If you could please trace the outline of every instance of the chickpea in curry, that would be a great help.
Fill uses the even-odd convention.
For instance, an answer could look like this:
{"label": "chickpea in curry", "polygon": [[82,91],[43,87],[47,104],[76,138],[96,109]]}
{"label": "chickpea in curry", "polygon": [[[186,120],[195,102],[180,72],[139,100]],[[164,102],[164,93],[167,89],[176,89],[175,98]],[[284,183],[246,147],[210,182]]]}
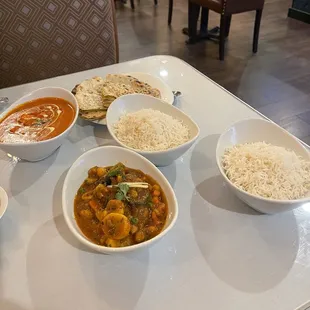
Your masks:
{"label": "chickpea in curry", "polygon": [[[154,237],[162,231],[166,220],[168,210],[165,196],[161,188],[154,179],[141,171],[129,168],[121,163],[111,167],[92,167],[88,172],[88,176],[80,187],[75,197],[74,208],[75,217],[78,225],[81,230],[86,237],[96,244],[111,247],[123,247],[141,243]],[[143,187],[139,187],[139,184],[143,184]]]}

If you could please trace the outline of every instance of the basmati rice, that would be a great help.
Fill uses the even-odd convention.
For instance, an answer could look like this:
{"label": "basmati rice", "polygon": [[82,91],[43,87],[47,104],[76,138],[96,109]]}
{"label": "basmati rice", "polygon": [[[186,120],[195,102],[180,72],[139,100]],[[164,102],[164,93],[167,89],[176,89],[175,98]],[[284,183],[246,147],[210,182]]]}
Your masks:
{"label": "basmati rice", "polygon": [[293,152],[282,147],[276,146],[262,142],[240,144],[230,148],[226,149],[222,161],[222,166],[228,178],[239,188],[251,194],[267,198],[282,200],[290,200],[302,198],[309,195],[310,185],[310,162],[304,160]]}
{"label": "basmati rice", "polygon": [[121,142],[127,146],[137,150],[148,151],[161,151],[173,148],[185,143],[190,139],[190,132],[188,127],[183,122],[157,110],[149,109],[143,109],[136,112],[129,113],[121,117],[119,121],[114,126],[116,136]]}

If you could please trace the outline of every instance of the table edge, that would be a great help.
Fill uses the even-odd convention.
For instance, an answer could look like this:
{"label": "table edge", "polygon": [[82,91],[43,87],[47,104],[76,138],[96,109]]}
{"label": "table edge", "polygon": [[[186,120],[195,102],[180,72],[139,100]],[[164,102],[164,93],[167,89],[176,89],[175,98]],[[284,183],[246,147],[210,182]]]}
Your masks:
{"label": "table edge", "polygon": [[[197,69],[185,61],[177,57],[169,55],[159,55],[155,56],[151,56],[145,57],[143,58],[162,57],[166,57],[173,58],[183,63],[189,67],[190,67],[199,74],[224,91],[236,99],[241,103],[246,106],[260,116],[269,121],[288,132],[290,134],[290,133],[272,120],[257,110],[247,103],[237,96],[235,95],[219,84]],[[291,135],[296,139],[302,144],[308,148],[310,148],[310,146],[292,134]]]}
{"label": "table edge", "polygon": [[20,87],[33,84],[38,82],[65,77],[67,76],[67,77],[71,75],[80,73],[97,69],[110,67],[111,66],[123,64],[128,63],[134,61],[147,59],[158,58],[170,58],[178,61],[181,62],[192,69],[197,73],[211,82],[215,85],[223,90],[230,95],[236,99],[241,103],[249,108],[256,113],[269,121],[274,122],[268,118],[260,112],[255,109],[251,106],[235,95],[216,82],[200,71],[182,59],[175,56],[170,55],[158,54],[160,55],[145,56],[147,57],[138,58],[106,66],[98,67],[80,71],[58,76],[53,77],[45,79],[35,81],[18,85],[0,89],[0,91],[7,90],[13,90]]}
{"label": "table edge", "polygon": [[[168,58],[176,60],[184,64],[192,69],[197,73],[218,87],[231,96],[236,99],[242,104],[263,118],[273,123],[283,129],[283,128],[263,114],[241,99],[216,82],[206,75],[185,61],[178,57],[171,55],[157,54],[159,55],[145,56],[147,57],[137,58],[133,59],[106,66],[98,67],[66,74],[31,82],[18,85],[10,87],[0,89],[0,91],[7,90],[13,90],[16,88],[28,85],[46,80],[55,79],[64,77],[79,73],[102,68],[106,68],[111,66],[123,64],[128,63],[139,60],[143,60],[155,58]],[[291,135],[295,138],[302,144],[309,149],[310,146],[295,136]]]}

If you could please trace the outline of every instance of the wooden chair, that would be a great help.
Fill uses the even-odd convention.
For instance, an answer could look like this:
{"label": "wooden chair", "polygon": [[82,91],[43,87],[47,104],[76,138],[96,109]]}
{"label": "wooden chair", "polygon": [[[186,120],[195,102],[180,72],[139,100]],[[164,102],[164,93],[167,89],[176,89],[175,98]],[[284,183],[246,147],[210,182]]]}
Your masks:
{"label": "wooden chair", "polygon": [[169,4],[168,19],[168,25],[171,25],[172,20],[173,8],[174,5],[173,0],[169,0]]}
{"label": "wooden chair", "polygon": [[208,23],[208,18],[209,10],[211,10],[221,14],[220,28],[219,45],[219,56],[220,60],[224,60],[225,48],[225,41],[229,34],[232,15],[255,10],[256,14],[254,30],[253,47],[253,53],[256,53],[258,49],[258,43],[260,26],[263,8],[264,6],[264,0],[189,0],[188,17],[188,24],[190,41],[195,42],[197,35],[197,23],[199,15],[200,9],[202,6],[207,13],[204,23]]}
{"label": "wooden chair", "polygon": [[68,1],[58,0],[48,1],[17,0],[13,1],[5,1],[0,5],[3,13],[2,19],[0,65],[0,88],[7,87],[84,70],[117,63],[119,58],[117,32],[113,0],[96,1],[90,0]]}

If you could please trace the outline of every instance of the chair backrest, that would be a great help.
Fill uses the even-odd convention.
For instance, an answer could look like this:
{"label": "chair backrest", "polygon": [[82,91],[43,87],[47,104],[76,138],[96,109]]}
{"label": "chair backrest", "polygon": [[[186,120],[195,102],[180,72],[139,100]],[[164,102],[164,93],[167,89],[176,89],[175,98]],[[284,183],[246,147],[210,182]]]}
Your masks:
{"label": "chair backrest", "polygon": [[11,86],[70,73],[111,64],[118,62],[118,45],[114,6],[114,0],[6,0],[1,2],[0,11],[0,40],[1,44],[0,59],[0,88]]}

